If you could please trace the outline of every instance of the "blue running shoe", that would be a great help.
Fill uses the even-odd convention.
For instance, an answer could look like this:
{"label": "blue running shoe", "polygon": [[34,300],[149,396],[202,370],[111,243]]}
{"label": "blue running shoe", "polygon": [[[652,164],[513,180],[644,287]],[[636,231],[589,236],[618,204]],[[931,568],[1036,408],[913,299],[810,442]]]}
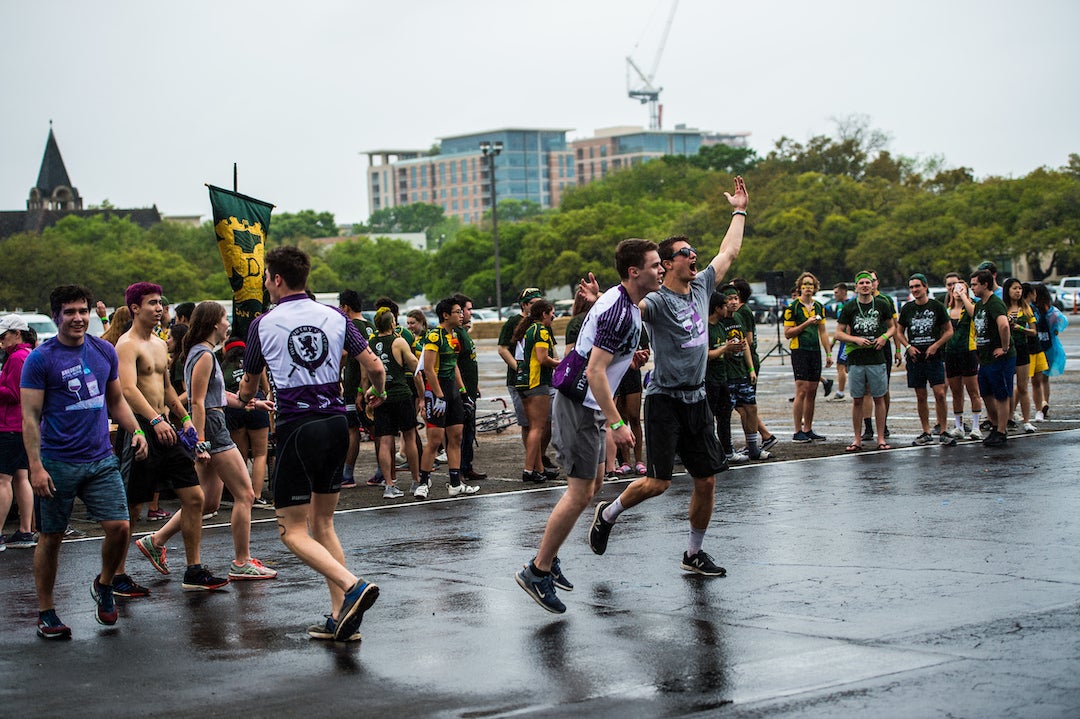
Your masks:
{"label": "blue running shoe", "polygon": [[377,585],[366,582],[361,579],[346,593],[339,615],[338,624],[335,630],[334,639],[338,641],[347,641],[358,629],[362,621],[364,612],[372,606],[378,598],[379,590]]}
{"label": "blue running shoe", "polygon": [[100,574],[93,581],[91,589],[91,594],[95,601],[96,605],[96,619],[99,624],[110,626],[116,623],[118,615],[113,594],[113,586],[99,583]]}
{"label": "blue running shoe", "polygon": [[541,577],[534,574],[530,566],[526,564],[515,576],[517,583],[530,597],[546,610],[552,613],[561,614],[567,610],[565,604],[557,597],[551,574]]}
{"label": "blue running shoe", "polygon": [[572,583],[566,578],[561,569],[561,562],[557,556],[553,561],[551,571],[552,580],[555,587],[560,590],[567,591],[572,591],[574,587]]}
{"label": "blue running shoe", "polygon": [[37,635],[45,639],[71,639],[71,629],[60,620],[54,609],[49,609],[39,613],[39,619],[37,625]]}

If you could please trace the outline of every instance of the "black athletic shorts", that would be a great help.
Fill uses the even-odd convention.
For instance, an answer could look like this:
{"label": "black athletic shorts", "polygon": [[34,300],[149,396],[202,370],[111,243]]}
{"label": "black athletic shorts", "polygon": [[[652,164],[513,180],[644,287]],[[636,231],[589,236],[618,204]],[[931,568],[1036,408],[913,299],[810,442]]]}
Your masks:
{"label": "black athletic shorts", "polygon": [[275,433],[276,451],[271,483],[275,507],[297,506],[310,503],[311,494],[339,493],[344,463],[349,443],[348,426],[344,414],[317,415],[278,424]]}
{"label": "black athletic shorts", "polygon": [[454,378],[439,378],[439,384],[445,400],[445,412],[441,415],[436,415],[432,413],[435,397],[433,393],[426,393],[425,400],[425,418],[428,427],[445,427],[464,424],[464,407],[462,399],[464,396],[457,390]]}
{"label": "black athletic shorts", "polygon": [[821,377],[822,365],[821,354],[819,350],[812,350],[795,349],[790,352],[794,378],[797,381],[806,381],[815,382],[819,381]]}
{"label": "black athletic shorts", "polygon": [[973,377],[978,375],[979,365],[978,356],[976,350],[967,350],[956,353],[945,352],[944,356],[946,377]]}
{"label": "black athletic shorts", "polygon": [[416,427],[416,419],[415,400],[411,398],[403,398],[385,402],[374,409],[374,426],[372,434],[375,437],[392,436]]}
{"label": "black athletic shorts", "polygon": [[[126,486],[129,505],[148,503],[160,488],[165,487],[175,490],[200,485],[194,467],[194,456],[178,441],[170,447],[159,443],[154,429],[143,416],[135,415],[139,425],[144,432],[148,443],[148,455],[145,460],[132,462]],[[131,436],[119,430],[116,435],[127,435],[124,444],[130,447]]]}
{"label": "black athletic shorts", "polygon": [[656,479],[671,481],[676,453],[681,459],[683,465],[693,478],[711,477],[726,469],[723,453],[716,435],[714,416],[705,397],[696,403],[687,404],[664,394],[646,395],[644,406],[644,420],[647,454],[647,475]]}
{"label": "black athletic shorts", "polygon": [[239,408],[226,407],[224,410],[227,429],[231,432],[243,429],[253,430],[268,429],[270,425],[270,416],[268,411],[256,409],[250,410]]}
{"label": "black athletic shorts", "polygon": [[635,394],[640,394],[643,388],[642,379],[642,373],[640,369],[628,368],[614,393],[615,397],[623,397]]}

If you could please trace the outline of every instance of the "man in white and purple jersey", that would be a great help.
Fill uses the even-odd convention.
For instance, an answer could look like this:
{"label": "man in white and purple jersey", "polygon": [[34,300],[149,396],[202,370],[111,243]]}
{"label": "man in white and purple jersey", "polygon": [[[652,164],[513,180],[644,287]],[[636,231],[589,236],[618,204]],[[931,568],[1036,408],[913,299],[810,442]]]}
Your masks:
{"label": "man in white and purple jersey", "polygon": [[572,591],[573,587],[562,572],[557,553],[579,517],[603,483],[606,433],[610,427],[616,444],[627,451],[634,446],[633,434],[621,418],[613,398],[614,390],[632,363],[642,364],[644,357],[637,350],[642,318],[637,304],[650,292],[659,289],[663,272],[656,244],[648,240],[628,239],[619,243],[615,255],[615,264],[622,282],[601,295],[587,315],[571,353],[560,368],[575,366],[580,370],[568,374],[568,384],[579,388],[587,381],[583,397],[573,397],[565,385],[555,394],[552,411],[553,443],[558,453],[558,461],[568,476],[567,488],[549,517],[536,557],[514,576],[518,584],[543,608],[554,613],[564,613],[566,608],[554,590]]}
{"label": "man in white and purple jersey", "polygon": [[355,326],[338,310],[309,299],[305,291],[311,260],[299,248],[284,246],[267,252],[265,286],[276,308],[256,318],[250,327],[244,359],[244,374],[238,394],[247,401],[255,396],[261,372],[267,368],[276,401],[276,459],[272,481],[280,538],[295,555],[326,578],[331,596],[331,613],[324,622],[308,627],[311,638],[344,641],[360,639],[357,630],[365,612],[377,600],[379,589],[348,571],[332,517],[338,502],[344,462],[349,443],[345,403],[339,392],[340,364],[343,351],[357,360],[370,380],[367,404],[375,408],[386,398],[384,367]]}

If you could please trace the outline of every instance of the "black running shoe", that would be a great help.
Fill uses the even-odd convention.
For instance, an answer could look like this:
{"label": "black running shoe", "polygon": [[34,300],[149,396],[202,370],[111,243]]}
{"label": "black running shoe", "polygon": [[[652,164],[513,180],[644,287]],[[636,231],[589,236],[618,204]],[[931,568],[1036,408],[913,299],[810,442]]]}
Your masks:
{"label": "black running shoe", "polygon": [[378,586],[360,579],[345,595],[334,636],[335,641],[347,641],[358,629],[363,619],[364,612],[371,608],[379,596],[379,590]]}
{"label": "black running shoe", "polygon": [[698,552],[691,556],[684,552],[680,566],[683,570],[707,576],[723,577],[726,576],[726,570],[722,567],[716,565],[710,555],[700,549]]}
{"label": "black running shoe", "polygon": [[603,519],[602,514],[604,510],[611,503],[601,501],[596,506],[592,523],[589,530],[588,541],[590,547],[593,552],[598,555],[603,555],[607,549],[608,540],[613,524],[608,522]]}
{"label": "black running shoe", "polygon": [[550,573],[552,578],[553,583],[556,588],[565,591],[572,591],[574,587],[562,572],[560,560],[556,557],[553,561]]}
{"label": "black running shoe", "polygon": [[212,591],[224,588],[230,581],[226,578],[220,578],[213,576],[209,570],[201,565],[192,565],[185,573],[182,584],[183,591]]}

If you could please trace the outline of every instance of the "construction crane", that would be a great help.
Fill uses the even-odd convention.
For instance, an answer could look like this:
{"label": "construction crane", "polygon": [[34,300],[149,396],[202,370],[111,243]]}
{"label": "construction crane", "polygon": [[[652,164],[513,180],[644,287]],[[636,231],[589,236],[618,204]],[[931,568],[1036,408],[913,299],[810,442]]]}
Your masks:
{"label": "construction crane", "polygon": [[[627,68],[627,80],[628,96],[633,99],[637,99],[642,104],[649,104],[649,130],[660,130],[662,107],[659,103],[659,97],[663,88],[655,86],[654,82],[656,73],[664,50],[678,4],[678,0],[674,0],[671,7],[650,72],[646,75],[635,62],[631,56],[626,56]],[[631,83],[631,69],[641,82],[640,86],[634,87]]]}

